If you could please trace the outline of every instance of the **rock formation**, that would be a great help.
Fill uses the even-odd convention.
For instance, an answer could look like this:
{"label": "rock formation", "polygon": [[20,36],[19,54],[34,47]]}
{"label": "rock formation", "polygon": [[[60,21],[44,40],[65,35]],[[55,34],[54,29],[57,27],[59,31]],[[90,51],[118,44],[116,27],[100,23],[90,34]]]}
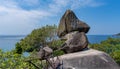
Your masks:
{"label": "rock formation", "polygon": [[62,50],[66,53],[70,53],[80,51],[86,48],[87,48],[88,44],[88,40],[85,34],[86,33],[89,31],[90,27],[84,22],[79,20],[76,16],[73,11],[69,10],[68,9],[62,17],[60,21],[60,23],[58,29],[58,33],[57,31],[58,36],[62,39],[68,39],[64,42],[66,43],[62,46],[61,50]]}
{"label": "rock formation", "polygon": [[68,53],[77,52],[82,50],[87,49],[88,44],[88,40],[84,32],[83,32],[76,31],[72,32],[68,34],[65,35],[67,36],[63,37],[67,39],[65,42],[65,43],[61,49],[62,50],[66,53]]}
{"label": "rock formation", "polygon": [[107,54],[103,52],[92,49],[88,49],[90,50],[86,50],[84,51],[78,52],[67,54],[60,56],[59,57],[61,60],[62,58],[61,63],[63,63],[63,67],[62,65],[60,69],[63,69],[61,68],[66,69],[120,69],[116,62]]}
{"label": "rock formation", "polygon": [[57,33],[59,37],[61,37],[69,33],[70,32],[76,31],[83,32],[87,33],[89,31],[90,27],[84,22],[79,20],[76,16],[73,11],[69,10],[68,9],[62,17],[60,21],[58,29],[58,33]]}
{"label": "rock formation", "polygon": [[[67,54],[60,56],[60,59],[64,62],[60,62],[63,63],[63,67],[62,65],[60,69],[64,68],[62,69],[120,69],[113,59],[110,56],[103,52],[91,49],[86,48],[88,47],[88,40],[86,35],[85,34],[89,31],[90,27],[84,22],[80,21],[71,10],[67,10],[63,16],[62,17],[60,21],[59,27],[58,29],[58,33],[57,33],[60,38],[62,39],[66,39],[66,40],[62,47],[61,46],[61,50],[63,50],[66,54],[67,52]],[[82,52],[77,52],[80,51]]]}
{"label": "rock formation", "polygon": [[[85,34],[89,31],[90,27],[85,23],[79,20],[71,10],[67,10],[63,16],[62,17],[60,21],[59,27],[58,29],[58,33],[57,33],[60,38],[62,39],[66,39],[65,43],[63,44],[59,50],[63,50],[63,51],[68,54],[64,54],[64,55],[57,57],[59,56],[55,57],[51,58],[53,57],[51,57],[53,52],[53,50],[47,46],[44,47],[40,49],[40,51],[33,55],[37,55],[36,58],[43,60],[45,62],[44,60],[46,60],[46,67],[42,69],[120,69],[113,59],[110,56],[103,52],[91,49],[86,48],[88,47],[88,40],[86,35]],[[26,62],[32,63],[37,69],[41,69],[31,62],[31,60],[29,60]],[[82,52],[77,52],[80,51]]]}

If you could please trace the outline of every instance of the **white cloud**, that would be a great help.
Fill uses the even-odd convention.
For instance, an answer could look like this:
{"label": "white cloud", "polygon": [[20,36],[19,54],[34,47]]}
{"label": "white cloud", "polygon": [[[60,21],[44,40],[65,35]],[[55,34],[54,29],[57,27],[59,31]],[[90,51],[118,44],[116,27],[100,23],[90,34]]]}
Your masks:
{"label": "white cloud", "polygon": [[[39,1],[41,0],[0,0],[0,32],[1,30],[0,34],[26,34],[31,33],[29,32],[37,26],[35,25],[41,22],[39,21],[46,19],[44,18],[48,18],[52,16],[53,17],[59,13],[64,11],[69,8],[73,9],[77,9],[79,8],[88,6],[93,7],[100,6],[101,4],[102,3],[97,3],[96,0],[51,0],[51,3],[49,3],[45,6],[44,7],[49,9],[45,10],[47,9],[41,9],[38,7],[40,7],[42,2]],[[22,8],[26,6],[29,8],[29,7],[33,7],[34,6],[38,8],[33,9],[34,8],[30,8],[30,10],[28,10],[24,8]]]}
{"label": "white cloud", "polygon": [[74,10],[72,9],[80,9],[86,7],[97,7],[103,5],[103,3],[101,2],[97,2],[100,0],[51,0],[53,1],[50,5],[49,3],[49,7],[50,11],[51,11],[57,14],[57,13],[62,12],[62,10],[70,9]]}
{"label": "white cloud", "polygon": [[29,33],[36,27],[36,23],[39,23],[39,20],[43,19],[45,17],[50,16],[50,14],[48,12],[40,10],[28,10],[30,11],[26,10],[22,10],[24,9],[17,7],[19,8],[14,7],[0,6],[0,29],[1,33],[0,34],[24,34]]}
{"label": "white cloud", "polygon": [[0,0],[0,6],[2,6],[12,8],[18,8],[17,3],[11,0]]}

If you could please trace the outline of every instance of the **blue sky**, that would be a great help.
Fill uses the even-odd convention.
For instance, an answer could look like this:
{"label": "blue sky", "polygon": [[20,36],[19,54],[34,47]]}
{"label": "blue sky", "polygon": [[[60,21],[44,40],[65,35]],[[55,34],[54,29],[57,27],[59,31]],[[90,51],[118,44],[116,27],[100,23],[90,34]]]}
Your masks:
{"label": "blue sky", "polygon": [[88,34],[92,35],[99,34],[107,35],[110,34],[115,34],[120,32],[120,0],[0,0],[0,35],[26,35],[30,33],[33,29],[40,28],[41,26],[50,25],[56,24],[57,26],[59,23],[59,21],[62,16],[67,9],[69,9],[73,10],[78,18],[83,21],[87,23],[91,28]]}

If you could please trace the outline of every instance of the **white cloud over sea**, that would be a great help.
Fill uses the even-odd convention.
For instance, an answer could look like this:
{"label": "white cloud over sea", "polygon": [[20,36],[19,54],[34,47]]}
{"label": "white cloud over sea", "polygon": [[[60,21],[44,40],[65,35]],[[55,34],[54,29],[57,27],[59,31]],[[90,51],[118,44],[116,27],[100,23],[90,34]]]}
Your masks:
{"label": "white cloud over sea", "polygon": [[38,23],[39,23],[40,26],[40,21],[46,19],[46,18],[50,19],[50,18],[55,16],[69,8],[70,9],[78,9],[86,7],[97,7],[103,5],[103,3],[99,2],[96,0],[44,0],[46,1],[42,0],[0,0],[0,35],[9,34],[18,34],[16,35],[21,34],[19,35],[23,34],[27,34],[30,33],[33,29],[37,27]]}

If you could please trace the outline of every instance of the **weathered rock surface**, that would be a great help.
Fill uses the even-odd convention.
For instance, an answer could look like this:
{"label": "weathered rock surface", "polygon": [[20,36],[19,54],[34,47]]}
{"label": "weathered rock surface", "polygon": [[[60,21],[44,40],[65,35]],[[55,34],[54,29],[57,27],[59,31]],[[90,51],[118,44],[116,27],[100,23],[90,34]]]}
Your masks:
{"label": "weathered rock surface", "polygon": [[62,17],[60,21],[58,29],[58,33],[57,33],[59,37],[61,37],[70,32],[75,31],[83,32],[87,33],[89,31],[90,27],[84,22],[79,20],[76,16],[73,11],[69,10],[68,9]]}
{"label": "weathered rock surface", "polygon": [[46,47],[41,48],[39,52],[34,52],[36,53],[32,54],[31,58],[40,59],[44,60],[46,57],[49,58],[53,52],[53,51],[50,47],[46,46]]}
{"label": "weathered rock surface", "polygon": [[107,54],[103,52],[91,49],[88,50],[79,52],[67,54],[60,56],[60,58],[63,62],[63,69],[120,69],[113,59]]}
{"label": "weathered rock surface", "polygon": [[58,33],[57,31],[58,36],[62,39],[66,39],[65,43],[61,46],[61,50],[62,50],[66,53],[71,53],[81,51],[85,49],[86,47],[87,49],[88,44],[88,40],[86,35],[85,34],[89,31],[90,27],[85,23],[79,20],[76,16],[73,11],[69,10],[68,9],[62,17],[60,21],[60,23],[58,29]]}
{"label": "weathered rock surface", "polygon": [[68,39],[64,42],[66,43],[64,44],[62,49],[60,50],[62,50],[66,53],[68,53],[77,52],[82,50],[86,48],[87,48],[88,44],[88,40],[87,37],[84,32],[83,32],[76,31],[72,32],[68,34],[64,37],[64,38]]}

